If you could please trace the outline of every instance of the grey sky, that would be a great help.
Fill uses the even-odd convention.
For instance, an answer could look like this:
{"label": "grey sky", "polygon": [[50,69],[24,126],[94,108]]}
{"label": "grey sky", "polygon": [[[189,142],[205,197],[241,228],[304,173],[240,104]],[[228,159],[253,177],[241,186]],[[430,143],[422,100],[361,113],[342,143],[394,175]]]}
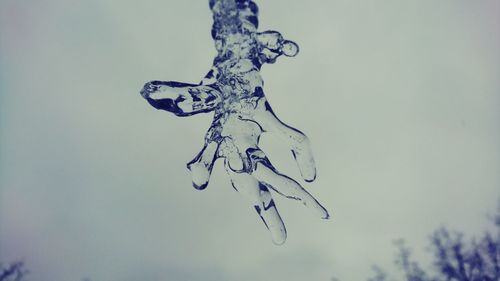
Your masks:
{"label": "grey sky", "polygon": [[[215,51],[210,37],[211,17],[206,0],[88,1],[41,0],[37,1],[0,0],[0,262],[24,257],[34,280],[81,280],[84,276],[96,281],[327,280],[335,276],[347,281],[366,279],[372,263],[391,266],[394,238],[405,237],[414,248],[422,249],[430,232],[442,224],[471,233],[479,233],[486,223],[485,214],[495,209],[500,195],[500,2],[495,0],[323,1],[259,1],[261,30],[274,29],[298,43],[302,51],[294,58],[280,58],[276,64],[263,66],[266,95],[279,117],[285,122],[304,131],[311,138],[318,168],[318,180],[305,186],[333,213],[330,222],[317,219],[298,204],[277,198],[277,203],[290,235],[284,246],[275,247],[252,207],[232,189],[219,162],[216,166],[210,185],[204,192],[194,190],[185,164],[200,150],[211,114],[182,118],[152,109],[137,93],[145,82],[153,79],[198,82],[210,67]],[[263,148],[277,167],[298,180],[300,176],[287,149],[278,140],[263,137]]]}

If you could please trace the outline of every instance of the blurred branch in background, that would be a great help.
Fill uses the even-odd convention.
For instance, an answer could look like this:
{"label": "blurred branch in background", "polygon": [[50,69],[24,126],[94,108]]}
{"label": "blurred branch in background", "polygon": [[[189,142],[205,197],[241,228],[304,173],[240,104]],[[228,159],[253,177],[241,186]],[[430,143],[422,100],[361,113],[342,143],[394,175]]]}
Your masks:
{"label": "blurred branch in background", "polygon": [[[396,246],[398,250],[395,263],[398,270],[404,275],[404,280],[411,281],[500,281],[500,205],[496,214],[491,220],[493,224],[493,229],[484,233],[479,239],[473,237],[469,240],[465,240],[463,233],[451,232],[444,227],[439,229],[432,234],[430,240],[430,248],[433,254],[433,264],[431,268],[425,269],[416,261],[412,259],[410,249],[405,245],[403,240],[396,241]],[[396,280],[390,277],[380,267],[374,266],[374,276],[368,279],[368,281],[381,281]]]}
{"label": "blurred branch in background", "polygon": [[0,281],[20,281],[24,280],[24,278],[28,273],[24,266],[24,262],[20,261],[19,261],[4,265],[0,263]]}
{"label": "blurred branch in background", "polygon": [[[490,229],[485,231],[479,239],[473,237],[467,240],[465,239],[463,234],[458,232],[452,232],[443,227],[435,231],[430,238],[430,249],[433,255],[432,264],[431,268],[423,268],[419,262],[412,259],[410,248],[406,246],[403,240],[398,240],[395,244],[398,251],[396,257],[395,264],[400,273],[402,273],[403,278],[401,279],[391,277],[385,270],[378,266],[373,266],[374,275],[366,280],[369,281],[392,281],[396,280],[417,281],[500,281],[500,205],[495,216],[489,218],[493,225]],[[24,262],[19,261],[8,264],[0,264],[0,281],[23,281],[28,272],[25,268]],[[91,281],[85,277],[84,281]],[[332,281],[339,281],[333,277]]]}

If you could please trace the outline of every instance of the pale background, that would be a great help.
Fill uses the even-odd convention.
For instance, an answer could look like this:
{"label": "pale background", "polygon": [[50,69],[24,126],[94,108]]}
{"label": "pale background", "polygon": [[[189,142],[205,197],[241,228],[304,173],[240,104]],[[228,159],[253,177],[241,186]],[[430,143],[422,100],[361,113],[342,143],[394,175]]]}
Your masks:
{"label": "pale background", "polygon": [[[366,280],[374,263],[390,268],[395,250],[391,241],[403,236],[424,262],[429,260],[423,249],[431,232],[442,225],[477,235],[488,223],[485,215],[494,211],[500,195],[500,0],[491,0],[319,1],[275,0],[259,1],[261,30],[276,29],[299,44],[302,50],[296,58],[280,58],[275,65],[264,65],[265,92],[280,119],[310,135],[318,166],[318,180],[305,186],[333,213],[330,222],[316,219],[300,205],[278,198],[277,203],[290,234],[285,246],[274,246],[263,224],[247,201],[232,189],[220,163],[216,164],[210,186],[203,192],[194,190],[185,163],[198,153],[212,114],[181,118],[152,109],[138,94],[143,83],[153,79],[198,82],[210,67],[215,51],[210,37],[211,15],[206,0],[84,1],[56,0],[0,0],[0,262],[25,259],[32,281],[66,281],[90,278],[95,281],[171,281],[329,280],[334,276],[346,281]],[[298,179],[299,174],[288,149],[271,137],[263,139],[263,147],[277,168]]]}

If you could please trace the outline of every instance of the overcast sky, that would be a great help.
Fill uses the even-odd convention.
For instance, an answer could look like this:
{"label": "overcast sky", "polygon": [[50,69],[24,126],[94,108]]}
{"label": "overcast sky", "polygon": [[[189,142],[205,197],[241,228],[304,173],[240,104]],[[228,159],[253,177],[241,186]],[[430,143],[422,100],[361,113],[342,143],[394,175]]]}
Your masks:
{"label": "overcast sky", "polygon": [[[256,1],[260,8],[260,30],[274,29],[298,43],[302,51],[294,58],[279,58],[276,64],[263,67],[266,95],[280,119],[306,133],[312,142],[318,169],[318,181],[304,186],[331,211],[331,221],[319,220],[298,204],[277,197],[277,204],[288,230],[288,241],[282,246],[275,246],[263,224],[244,198],[232,189],[220,162],[215,167],[211,182],[205,191],[194,190],[185,164],[200,151],[212,114],[181,118],[152,109],[137,93],[148,80],[172,80],[195,83],[209,70],[215,51],[210,35],[211,15],[206,0],[152,0],[138,1],[84,0],[0,0],[0,262],[25,259],[32,281],[71,281],[88,277],[95,281],[246,281],[255,280],[328,281],[334,276],[346,281],[365,280],[373,263],[391,268],[394,253],[393,240],[402,237],[417,250],[416,255],[426,261],[423,249],[431,232],[442,224],[472,234],[481,232],[487,224],[486,213],[495,211],[500,195],[500,4],[498,0],[410,0],[318,1],[278,0]],[[280,170],[296,179],[300,177],[289,151],[273,138],[263,137],[261,146]]]}

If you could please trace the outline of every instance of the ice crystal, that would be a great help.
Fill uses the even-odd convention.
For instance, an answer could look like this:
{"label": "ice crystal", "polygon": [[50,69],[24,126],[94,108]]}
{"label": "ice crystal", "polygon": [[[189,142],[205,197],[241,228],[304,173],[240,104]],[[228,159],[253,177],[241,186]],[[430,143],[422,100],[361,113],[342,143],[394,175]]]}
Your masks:
{"label": "ice crystal", "polygon": [[206,134],[204,147],[194,159],[187,164],[187,168],[191,171],[193,186],[201,190],[207,187],[214,162],[221,157],[235,189],[248,197],[271,234],[273,241],[277,244],[283,244],[286,238],[286,229],[273,201],[270,190],[291,199],[297,200],[324,219],[329,217],[327,210],[295,180],[277,171],[263,152],[258,146],[260,135],[266,132],[279,136],[290,148],[304,180],[310,182],[316,178],[316,170],[309,139],[300,131],[285,124],[277,118],[266,99],[263,89],[263,81],[259,71],[265,63],[273,64],[280,55],[291,57],[296,56],[300,49],[295,42],[286,39],[277,31],[257,32],[258,22],[258,7],[252,0],[210,0],[209,4],[214,20],[211,33],[218,53],[211,69],[198,85],[171,81],[153,81],[146,83],[140,94],[155,108],[171,112],[178,116],[186,116],[214,111],[214,119]]}

